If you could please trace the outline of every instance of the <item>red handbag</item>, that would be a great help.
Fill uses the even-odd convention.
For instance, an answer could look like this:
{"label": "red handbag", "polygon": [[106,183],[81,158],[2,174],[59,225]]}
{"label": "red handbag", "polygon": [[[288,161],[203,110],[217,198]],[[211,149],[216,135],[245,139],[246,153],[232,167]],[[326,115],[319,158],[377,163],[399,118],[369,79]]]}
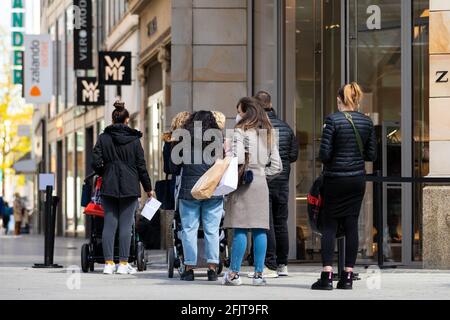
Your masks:
{"label": "red handbag", "polygon": [[90,203],[87,205],[83,213],[86,215],[88,215],[100,217],[104,217],[104,210],[102,205],[101,202],[100,192],[102,183],[102,179],[101,177],[97,177],[95,185],[95,190]]}

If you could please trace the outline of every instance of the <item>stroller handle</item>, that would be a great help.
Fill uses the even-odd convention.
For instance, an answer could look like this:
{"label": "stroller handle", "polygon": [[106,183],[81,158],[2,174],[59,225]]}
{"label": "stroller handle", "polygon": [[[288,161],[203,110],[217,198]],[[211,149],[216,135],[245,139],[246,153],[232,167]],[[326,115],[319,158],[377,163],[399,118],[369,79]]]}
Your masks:
{"label": "stroller handle", "polygon": [[85,182],[90,179],[94,177],[96,174],[94,171],[93,173],[89,174],[84,180]]}

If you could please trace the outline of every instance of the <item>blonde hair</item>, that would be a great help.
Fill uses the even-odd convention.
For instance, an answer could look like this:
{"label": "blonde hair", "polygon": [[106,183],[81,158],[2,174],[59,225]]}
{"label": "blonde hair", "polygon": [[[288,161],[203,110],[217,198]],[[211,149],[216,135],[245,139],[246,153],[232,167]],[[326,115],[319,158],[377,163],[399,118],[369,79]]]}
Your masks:
{"label": "blonde hair", "polygon": [[172,137],[172,132],[178,129],[182,128],[185,123],[189,118],[191,116],[191,112],[184,111],[179,113],[172,119],[171,123],[170,132],[165,132],[163,135],[162,139],[167,142],[171,141]]}
{"label": "blonde hair", "polygon": [[360,103],[363,97],[363,93],[360,87],[356,82],[352,82],[352,83],[344,85],[344,86],[340,88],[338,92],[338,96],[342,103],[348,107],[352,108],[355,111],[359,109]]}
{"label": "blonde hair", "polygon": [[226,119],[225,115],[221,112],[217,111],[212,111],[214,117],[219,128],[222,130],[225,128]]}

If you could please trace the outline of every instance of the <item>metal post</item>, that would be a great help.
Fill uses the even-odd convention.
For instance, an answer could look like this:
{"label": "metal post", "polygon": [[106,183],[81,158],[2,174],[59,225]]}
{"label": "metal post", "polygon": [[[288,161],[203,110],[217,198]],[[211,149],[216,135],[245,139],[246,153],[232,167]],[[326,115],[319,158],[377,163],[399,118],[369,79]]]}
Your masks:
{"label": "metal post", "polygon": [[[377,205],[377,212],[376,210],[377,218],[377,240],[378,266],[382,268],[384,261],[384,257],[383,240],[384,236],[383,227],[384,224],[383,217],[382,205],[383,201],[382,195],[383,189],[383,183],[381,179],[376,182],[377,198],[376,197]],[[382,178],[382,173],[379,169],[376,173],[377,178]]]}

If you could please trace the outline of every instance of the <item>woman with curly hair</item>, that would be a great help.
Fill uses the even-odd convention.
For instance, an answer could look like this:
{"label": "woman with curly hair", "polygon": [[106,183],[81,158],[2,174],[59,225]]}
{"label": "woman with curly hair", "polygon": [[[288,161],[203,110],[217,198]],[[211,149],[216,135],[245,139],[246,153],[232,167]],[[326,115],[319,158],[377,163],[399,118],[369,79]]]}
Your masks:
{"label": "woman with curly hair", "polygon": [[[205,200],[195,200],[191,194],[191,190],[199,179],[212,165],[218,154],[212,154],[212,159],[207,159],[203,156],[200,163],[196,163],[194,155],[196,152],[203,155],[203,151],[213,142],[208,141],[204,141],[203,136],[207,130],[212,129],[220,130],[213,113],[209,111],[199,111],[192,114],[186,122],[183,128],[189,131],[191,139],[191,154],[190,161],[183,162],[187,158],[183,156],[183,161],[179,166],[172,163],[173,171],[178,173],[181,172],[181,184],[178,197],[180,214],[183,231],[182,236],[185,270],[181,276],[181,280],[188,281],[194,281],[194,269],[197,264],[197,241],[198,229],[201,221],[203,226],[205,245],[205,254],[208,265],[208,281],[217,281],[217,273],[216,269],[219,262],[219,229],[221,220],[223,213],[223,197],[215,197]],[[201,123],[201,137],[197,137],[197,125]],[[195,141],[201,138],[201,142]],[[222,144],[222,140],[218,143]]]}

